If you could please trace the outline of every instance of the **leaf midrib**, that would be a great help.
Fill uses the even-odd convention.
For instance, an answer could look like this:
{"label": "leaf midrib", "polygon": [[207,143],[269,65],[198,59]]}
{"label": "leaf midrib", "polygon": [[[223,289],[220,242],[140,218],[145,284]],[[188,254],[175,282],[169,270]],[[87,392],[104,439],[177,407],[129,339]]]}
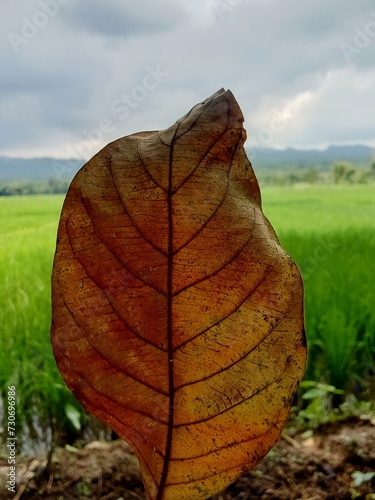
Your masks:
{"label": "leaf midrib", "polygon": [[[175,254],[173,246],[173,220],[172,197],[178,191],[173,189],[173,154],[175,142],[179,128],[182,122],[177,123],[170,145],[168,183],[167,201],[168,207],[168,241],[167,270],[167,331],[168,353],[168,377],[169,397],[168,420],[168,425],[165,455],[162,472],[156,500],[162,500],[164,491],[166,484],[171,457],[171,452],[173,435],[174,421],[174,399],[175,393],[173,357],[174,359],[173,338],[172,305],[174,296],[173,291],[173,258]],[[199,119],[197,118],[194,123]]]}
{"label": "leaf midrib", "polygon": [[171,455],[174,421],[174,375],[173,358],[174,354],[173,350],[172,333],[172,317],[173,285],[173,222],[172,203],[173,189],[172,182],[173,148],[178,126],[177,126],[174,132],[170,147],[169,164],[167,201],[168,205],[168,243],[167,286],[167,331],[168,353],[168,377],[169,397],[168,420],[168,426],[165,453],[162,472],[156,500],[162,500],[164,490],[167,478]]}

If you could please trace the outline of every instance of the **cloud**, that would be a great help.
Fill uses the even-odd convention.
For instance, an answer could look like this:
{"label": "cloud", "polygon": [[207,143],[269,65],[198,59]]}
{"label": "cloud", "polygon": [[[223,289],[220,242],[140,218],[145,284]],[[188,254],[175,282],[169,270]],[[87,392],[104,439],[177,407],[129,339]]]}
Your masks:
{"label": "cloud", "polygon": [[78,2],[71,2],[66,10],[66,21],[70,28],[85,32],[91,35],[99,35],[107,37],[118,37],[122,38],[137,35],[148,35],[155,32],[166,32],[180,22],[183,10],[170,1],[148,2],[125,2],[122,0],[111,0],[104,2],[96,0],[81,0]]}
{"label": "cloud", "polygon": [[[46,153],[61,156],[87,139],[87,133],[100,129],[103,119],[112,123],[86,154],[90,155],[111,140],[136,131],[167,127],[197,102],[223,87],[232,89],[244,112],[249,138],[255,140],[274,117],[274,110],[295,109],[295,117],[279,132],[273,136],[269,146],[286,147],[293,146],[310,147],[324,143],[352,141],[369,143],[373,141],[375,119],[367,112],[374,97],[374,77],[373,50],[375,43],[375,16],[372,2],[367,0],[358,3],[333,0],[327,4],[321,0],[311,3],[289,0],[285,2],[274,0],[143,0],[133,3],[116,0],[32,0],[28,2],[6,2],[0,24],[6,36],[0,47],[0,59],[3,69],[0,103],[5,126],[0,137],[0,154],[37,156]],[[10,32],[23,37],[27,22],[35,26],[36,32],[15,50],[9,38]],[[156,85],[147,80],[150,69],[165,75]],[[58,7],[56,15],[48,15],[43,1]],[[354,47],[349,58],[346,45]]]}

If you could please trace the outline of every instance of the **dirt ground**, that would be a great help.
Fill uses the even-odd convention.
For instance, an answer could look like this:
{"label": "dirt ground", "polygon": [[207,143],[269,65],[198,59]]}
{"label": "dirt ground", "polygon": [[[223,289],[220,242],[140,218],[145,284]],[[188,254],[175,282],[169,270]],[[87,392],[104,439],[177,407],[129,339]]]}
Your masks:
{"label": "dirt ground", "polygon": [[[300,500],[375,499],[375,421],[365,416],[361,418],[353,417],[343,422],[322,426],[311,435],[284,434],[280,441],[260,464],[250,473],[242,476],[222,493],[216,496],[211,500],[238,500],[257,499]],[[80,449],[70,447],[59,449],[55,452],[50,469],[46,470],[46,462],[40,459],[18,459],[17,467],[18,481],[18,491],[16,495],[8,493],[4,486],[9,469],[5,458],[0,458],[0,498],[18,500],[36,499],[57,500],[87,499],[94,500],[124,500],[145,499],[143,488],[136,458],[128,446],[119,440],[108,443],[95,441]]]}

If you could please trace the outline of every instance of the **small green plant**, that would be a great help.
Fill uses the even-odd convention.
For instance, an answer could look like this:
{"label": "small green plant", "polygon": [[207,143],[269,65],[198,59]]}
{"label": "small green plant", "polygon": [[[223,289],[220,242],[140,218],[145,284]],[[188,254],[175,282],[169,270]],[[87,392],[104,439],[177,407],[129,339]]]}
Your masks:
{"label": "small green plant", "polygon": [[373,400],[366,401],[358,400],[354,395],[350,394],[345,398],[345,401],[341,404],[339,408],[342,413],[344,419],[351,416],[366,417],[370,418],[371,420],[375,418],[375,401]]}
{"label": "small green plant", "polygon": [[[336,422],[354,416],[371,419],[375,418],[375,401],[362,401],[357,399],[353,394],[345,395],[343,390],[337,389],[331,385],[313,381],[303,381],[300,387],[301,401],[307,405],[302,408],[294,408],[291,424],[301,430],[306,430],[306,436],[313,434],[313,431],[321,425],[331,422]],[[333,398],[337,396],[344,397],[343,402],[336,407],[333,404]]]}
{"label": "small green plant", "polygon": [[[359,498],[363,498],[362,494],[356,489],[372,481],[375,477],[375,471],[367,472],[356,471],[352,473],[351,494],[351,498],[354,499]],[[369,494],[364,497],[368,500],[375,500],[375,494]]]}
{"label": "small green plant", "polygon": [[344,391],[337,389],[331,385],[313,381],[303,381],[300,386],[302,391],[302,400],[307,402],[307,406],[303,409],[299,411],[297,418],[298,423],[303,427],[307,422],[309,428],[316,428],[320,425],[332,419],[333,415],[337,415],[338,411],[333,408],[332,400],[334,395],[342,395]]}
{"label": "small green plant", "polygon": [[374,478],[375,478],[375,471],[373,472],[368,472],[364,473],[360,471],[356,471],[352,473],[353,483],[352,483],[354,487],[358,487],[370,481]]}
{"label": "small green plant", "polygon": [[75,485],[75,489],[80,498],[85,497],[87,498],[92,497],[92,491],[88,483],[84,481],[80,481]]}
{"label": "small green plant", "polygon": [[[302,398],[304,400],[314,400],[319,399],[323,401],[323,403],[328,403],[331,395],[336,394],[343,394],[343,390],[336,389],[333,385],[326,384],[313,381],[304,381],[300,384],[302,388],[307,388],[306,392],[303,393]],[[329,410],[329,404],[328,407]]]}

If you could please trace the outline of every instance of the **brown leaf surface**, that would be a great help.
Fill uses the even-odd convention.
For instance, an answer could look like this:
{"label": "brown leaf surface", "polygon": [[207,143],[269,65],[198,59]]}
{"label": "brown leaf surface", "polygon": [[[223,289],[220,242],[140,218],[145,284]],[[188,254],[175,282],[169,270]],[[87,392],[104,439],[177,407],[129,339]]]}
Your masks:
{"label": "brown leaf surface", "polygon": [[149,498],[159,500],[184,500],[204,499],[219,491],[257,463],[276,442],[287,418],[292,399],[304,371],[306,352],[303,328],[303,289],[299,271],[280,245],[272,228],[262,213],[259,188],[243,146],[246,137],[241,110],[230,91],[219,90],[166,130],[131,135],[109,144],[83,167],[72,182],[62,210],[53,273],[53,320],[51,338],[58,366],[68,386],[86,409],[105,422],[135,448]]}

